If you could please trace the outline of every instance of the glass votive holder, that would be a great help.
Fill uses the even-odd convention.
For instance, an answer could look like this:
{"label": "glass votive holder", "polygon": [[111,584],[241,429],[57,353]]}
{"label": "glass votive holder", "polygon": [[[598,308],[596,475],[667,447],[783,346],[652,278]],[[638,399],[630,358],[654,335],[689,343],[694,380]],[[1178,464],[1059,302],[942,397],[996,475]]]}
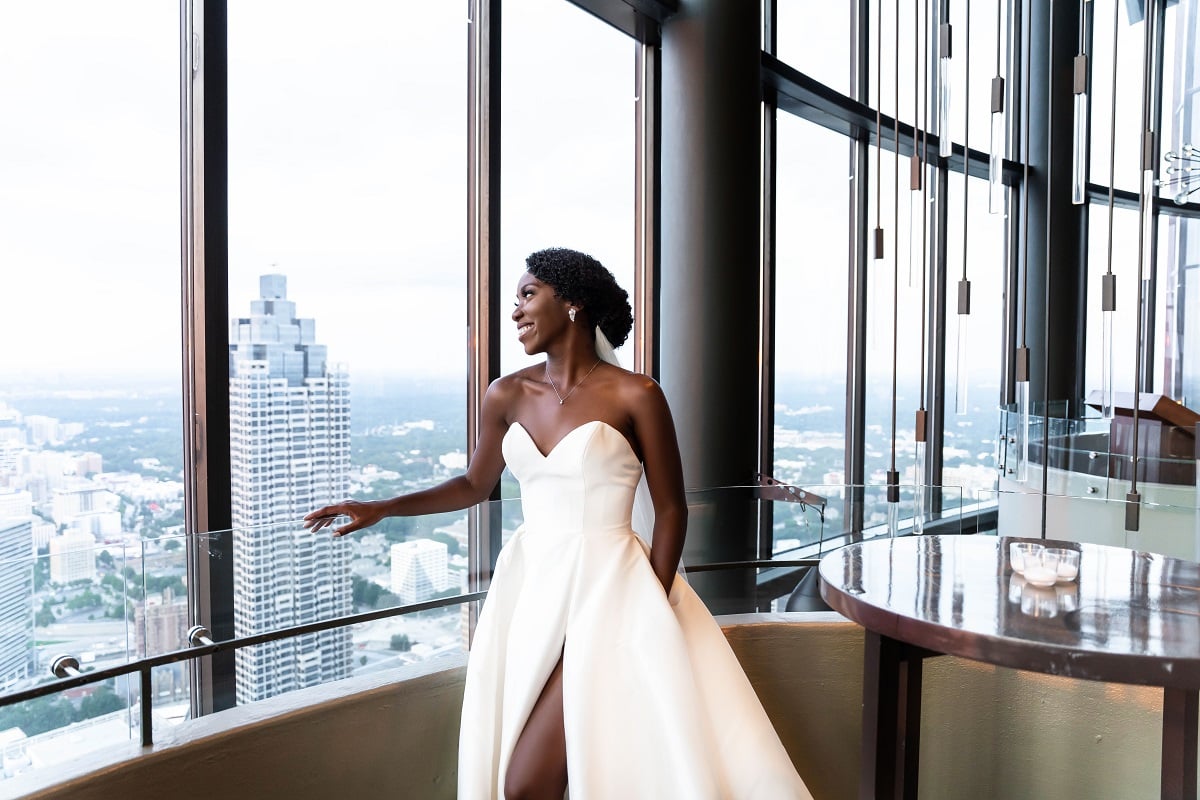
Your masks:
{"label": "glass votive holder", "polygon": [[1064,581],[1074,581],[1078,574],[1080,554],[1078,550],[1062,548],[1047,548],[1046,552],[1054,554],[1058,557],[1058,565],[1057,569],[1058,579]]}
{"label": "glass votive holder", "polygon": [[1039,554],[1045,549],[1043,545],[1031,542],[1012,542],[1009,546],[1009,552],[1010,564],[1014,572],[1020,574],[1024,572],[1027,559]]}
{"label": "glass votive holder", "polygon": [[1023,576],[1028,583],[1038,587],[1051,587],[1059,580],[1058,570],[1059,558],[1052,550],[1043,547],[1040,551],[1025,556]]}

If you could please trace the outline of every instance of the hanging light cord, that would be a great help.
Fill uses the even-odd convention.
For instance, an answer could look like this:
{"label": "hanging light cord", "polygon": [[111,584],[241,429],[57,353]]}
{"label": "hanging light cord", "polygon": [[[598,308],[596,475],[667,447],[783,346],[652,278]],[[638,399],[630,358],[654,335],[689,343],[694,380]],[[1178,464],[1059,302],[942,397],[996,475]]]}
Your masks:
{"label": "hanging light cord", "polygon": [[1030,98],[1030,82],[1032,35],[1032,10],[1027,6],[1023,6],[1023,15],[1025,19],[1025,35],[1023,79],[1024,83],[1023,135],[1022,154],[1023,167],[1022,238],[1023,253],[1022,288],[1021,349],[1027,349],[1028,307],[1028,274],[1029,238],[1028,216],[1030,188]]}
{"label": "hanging light cord", "polygon": [[[875,173],[876,181],[876,213],[877,229],[882,229],[881,208],[881,165],[882,121],[881,111],[882,99],[882,13],[881,9],[882,3],[876,3],[876,33],[877,43],[876,64],[877,68],[876,93],[876,169]],[[877,250],[874,257],[878,259],[882,257],[882,253]]]}
{"label": "hanging light cord", "polygon": [[1112,275],[1113,231],[1114,215],[1115,155],[1115,140],[1117,108],[1118,49],[1119,35],[1119,11],[1120,3],[1114,1],[1113,6],[1112,69],[1112,93],[1110,114],[1109,139],[1110,146],[1109,161],[1108,221],[1107,240],[1107,275]]}
{"label": "hanging light cord", "polygon": [[[1045,205],[1046,209],[1045,230],[1045,260],[1043,274],[1043,402],[1041,516],[1041,538],[1046,539],[1048,516],[1049,436],[1050,347],[1049,343],[1051,316],[1052,239],[1050,191],[1053,186],[1053,157],[1047,157],[1045,184]],[[1047,120],[1054,120],[1053,65],[1053,51],[1055,16],[1052,9],[1048,13],[1049,19],[1047,44],[1051,65],[1047,77]]]}
{"label": "hanging light cord", "polygon": [[[914,58],[918,50],[922,52],[922,65],[920,70],[914,68],[914,120],[920,121],[920,129],[914,128],[914,152],[920,152],[921,186],[921,308],[920,333],[920,410],[925,411],[926,394],[925,377],[926,343],[926,270],[927,216],[926,185],[924,173],[926,132],[928,121],[922,110],[927,110],[928,68],[927,60],[928,52],[928,0],[923,4],[918,0],[914,0],[914,27],[915,35],[924,38],[924,48],[919,43],[914,48]],[[918,32],[916,21],[918,16],[922,17],[922,31]],[[917,136],[919,132],[922,146],[919,151]]]}
{"label": "hanging light cord", "polygon": [[964,81],[965,85],[964,94],[964,181],[962,245],[962,280],[967,281],[968,234],[969,161],[970,157],[969,138],[970,118],[969,114],[970,84],[970,41],[970,6],[968,0],[964,6],[965,23],[964,30]]}
{"label": "hanging light cord", "polygon": [[892,401],[891,416],[891,472],[896,473],[897,383],[898,341],[898,262],[899,156],[899,42],[899,20],[900,0],[895,0],[894,105],[895,110],[894,127],[894,182],[893,283]]}

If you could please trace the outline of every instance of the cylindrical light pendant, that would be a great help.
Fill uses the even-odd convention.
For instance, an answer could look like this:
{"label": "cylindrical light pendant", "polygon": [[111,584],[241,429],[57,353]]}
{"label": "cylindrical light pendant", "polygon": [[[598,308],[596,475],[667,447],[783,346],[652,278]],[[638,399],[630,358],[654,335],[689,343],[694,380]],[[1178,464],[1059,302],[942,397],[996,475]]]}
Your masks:
{"label": "cylindrical light pendant", "polygon": [[1003,77],[998,75],[993,78],[991,93],[991,114],[989,164],[989,212],[993,214],[1003,214],[1005,209],[1005,193],[1002,176],[1002,172],[1005,147],[1005,125],[1004,104],[1005,82]]}
{"label": "cylindrical light pendant", "polygon": [[957,350],[956,414],[965,415],[968,411],[967,349],[968,345],[967,332],[970,313],[970,280],[963,279],[958,282],[958,310],[957,317],[958,325]]}
{"label": "cylindrical light pendant", "polygon": [[1015,355],[1016,401],[1016,459],[1017,463],[1014,472],[1014,480],[1022,483],[1027,482],[1030,445],[1030,410],[1029,355],[1029,349],[1023,346],[1018,348]]}
{"label": "cylindrical light pendant", "polygon": [[1103,418],[1111,420],[1114,416],[1113,345],[1112,339],[1116,292],[1115,274],[1109,273],[1102,276],[1102,384],[1101,389]]}
{"label": "cylindrical light pendant", "polygon": [[945,17],[939,28],[938,102],[939,116],[938,136],[939,140],[939,155],[944,158],[949,157],[952,152],[952,138],[950,133],[951,105],[951,45],[952,35],[951,26],[948,20],[949,3],[945,2]]}
{"label": "cylindrical light pendant", "polygon": [[1086,202],[1086,191],[1088,160],[1088,123],[1089,103],[1087,89],[1088,65],[1088,55],[1081,53],[1074,58],[1074,93],[1072,169],[1072,204],[1081,205]]}
{"label": "cylindrical light pendant", "polygon": [[895,470],[890,470],[886,472],[887,478],[887,527],[889,537],[895,537],[899,535],[900,503],[899,473]]}
{"label": "cylindrical light pendant", "polygon": [[924,524],[926,516],[927,496],[927,487],[925,481],[925,470],[927,443],[926,426],[926,411],[922,408],[916,412],[915,425],[914,495],[913,533],[918,534],[924,533]]}

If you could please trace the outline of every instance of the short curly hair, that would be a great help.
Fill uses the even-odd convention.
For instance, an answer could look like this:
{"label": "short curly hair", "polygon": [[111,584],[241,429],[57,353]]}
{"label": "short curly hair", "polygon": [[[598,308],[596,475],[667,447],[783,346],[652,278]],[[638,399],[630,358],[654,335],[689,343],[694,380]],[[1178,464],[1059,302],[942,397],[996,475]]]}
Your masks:
{"label": "short curly hair", "polygon": [[555,247],[534,252],[526,258],[527,271],[536,278],[554,289],[556,296],[584,308],[594,324],[598,326],[614,347],[619,347],[625,342],[632,327],[632,312],[627,292],[618,285],[612,273],[593,257],[571,249]]}

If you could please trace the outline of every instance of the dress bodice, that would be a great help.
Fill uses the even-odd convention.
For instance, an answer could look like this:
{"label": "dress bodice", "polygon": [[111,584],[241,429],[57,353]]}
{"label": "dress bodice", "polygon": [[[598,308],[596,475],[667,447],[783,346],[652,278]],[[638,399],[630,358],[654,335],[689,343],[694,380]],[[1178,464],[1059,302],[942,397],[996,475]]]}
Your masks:
{"label": "dress bodice", "polygon": [[642,473],[641,464],[626,438],[608,423],[595,419],[569,431],[547,454],[542,454],[525,428],[514,422],[503,437],[502,449],[507,465],[519,482],[526,530],[530,533],[542,531],[567,533],[589,529],[629,528],[636,488]]}

